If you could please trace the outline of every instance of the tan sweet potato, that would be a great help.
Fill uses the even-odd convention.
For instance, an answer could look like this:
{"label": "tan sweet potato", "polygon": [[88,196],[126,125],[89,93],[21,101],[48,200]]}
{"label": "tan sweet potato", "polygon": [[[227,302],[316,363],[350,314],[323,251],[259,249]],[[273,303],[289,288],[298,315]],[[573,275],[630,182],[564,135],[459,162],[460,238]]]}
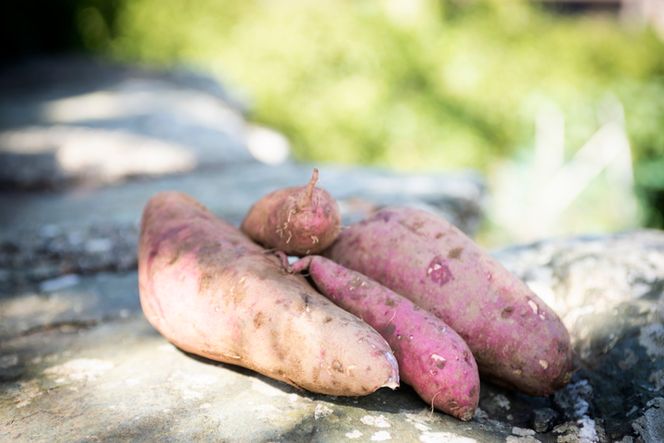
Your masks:
{"label": "tan sweet potato", "polygon": [[422,210],[402,208],[380,210],[374,216],[343,231],[326,255],[345,266],[369,276],[438,316],[459,333],[473,351],[482,375],[532,395],[547,395],[568,382],[572,373],[572,354],[569,334],[557,315],[523,283],[454,226],[437,216]]}
{"label": "tan sweet potato", "polygon": [[291,275],[282,269],[280,261],[246,238],[240,231],[216,217],[192,198],[180,193],[167,192],[158,194],[149,201],[143,213],[139,251],[139,284],[141,305],[149,322],[170,341],[185,351],[216,360],[246,367],[278,380],[318,393],[354,396],[368,394],[383,386],[395,387],[398,383],[398,367],[388,345],[381,336],[358,318],[340,309],[315,291],[302,277]]}
{"label": "tan sweet potato", "polygon": [[436,316],[420,308],[412,302],[360,273],[348,269],[322,256],[310,256],[301,259],[292,266],[294,273],[306,270],[320,292],[341,307],[356,315],[373,327],[386,339],[398,361],[401,379],[413,387],[423,400],[435,407],[466,422],[473,417],[479,398],[480,384],[477,366],[469,348],[460,336]]}
{"label": "tan sweet potato", "polygon": [[325,190],[315,187],[318,180],[318,170],[314,169],[310,182],[306,186],[283,188],[266,195],[252,206],[241,225],[241,230],[253,240],[266,247],[282,251],[289,255],[300,256],[319,253],[330,245],[336,238],[340,229],[340,218],[338,206],[333,197]]}

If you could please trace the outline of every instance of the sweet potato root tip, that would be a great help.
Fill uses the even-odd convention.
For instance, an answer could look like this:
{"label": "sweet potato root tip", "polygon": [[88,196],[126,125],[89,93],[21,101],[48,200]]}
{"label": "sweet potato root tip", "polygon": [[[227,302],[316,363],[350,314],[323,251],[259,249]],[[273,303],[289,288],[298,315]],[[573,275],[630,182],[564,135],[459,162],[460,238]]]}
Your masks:
{"label": "sweet potato root tip", "polygon": [[303,208],[307,206],[312,204],[313,192],[319,177],[319,170],[315,167],[312,172],[312,175],[310,180],[306,186],[305,192],[302,194],[302,198],[299,202],[298,208]]}
{"label": "sweet potato root tip", "polygon": [[306,271],[309,267],[312,258],[311,256],[307,256],[307,257],[302,258],[296,262],[291,266],[292,265],[287,265],[287,269],[289,273],[298,273]]}

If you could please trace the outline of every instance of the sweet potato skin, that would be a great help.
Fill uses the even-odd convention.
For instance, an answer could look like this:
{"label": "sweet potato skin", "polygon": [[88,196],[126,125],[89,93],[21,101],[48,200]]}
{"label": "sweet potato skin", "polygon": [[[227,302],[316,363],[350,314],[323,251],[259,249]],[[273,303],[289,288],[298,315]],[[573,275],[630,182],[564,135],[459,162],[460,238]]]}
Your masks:
{"label": "sweet potato skin", "polygon": [[340,216],[337,202],[328,192],[323,189],[315,187],[318,177],[318,170],[314,169],[311,180],[306,186],[285,188],[277,190],[263,197],[252,206],[241,225],[241,230],[256,242],[266,247],[282,251],[289,255],[300,256],[319,253],[331,245],[336,238],[340,230]]}
{"label": "sweet potato skin", "polygon": [[398,382],[396,362],[386,342],[372,329],[357,318],[335,306],[311,288],[303,278],[289,274],[283,270],[278,259],[250,241],[234,227],[217,218],[192,198],[177,192],[159,193],[149,201],[143,213],[139,250],[139,289],[142,308],[147,319],[167,339],[185,351],[223,362],[247,367],[272,378],[315,392],[334,395],[365,395],[385,385],[394,387]]}
{"label": "sweet potato skin", "polygon": [[293,265],[293,271],[308,269],[309,275],[321,293],[341,307],[361,318],[379,332],[386,339],[398,361],[401,379],[413,387],[423,400],[432,406],[465,421],[470,420],[473,416],[479,400],[480,383],[477,365],[468,347],[461,337],[441,320],[405,298],[367,277],[320,256],[308,256]]}
{"label": "sweet potato skin", "polygon": [[568,332],[556,314],[524,284],[455,227],[442,218],[422,210],[406,208],[388,208],[378,212],[368,219],[343,231],[334,245],[326,252],[326,256],[345,266],[363,273],[411,300],[445,321],[466,341],[476,358],[481,374],[497,382],[533,395],[547,395],[569,382],[573,369],[571,343]]}

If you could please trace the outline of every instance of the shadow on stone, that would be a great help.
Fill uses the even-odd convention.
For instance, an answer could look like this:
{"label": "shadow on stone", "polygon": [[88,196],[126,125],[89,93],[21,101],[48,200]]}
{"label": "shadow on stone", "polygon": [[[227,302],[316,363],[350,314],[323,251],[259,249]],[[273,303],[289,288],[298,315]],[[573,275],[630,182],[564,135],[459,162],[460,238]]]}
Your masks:
{"label": "shadow on stone", "polygon": [[412,389],[403,383],[398,390],[393,391],[387,388],[383,388],[369,395],[361,397],[345,397],[316,394],[268,377],[246,368],[209,359],[184,351],[176,347],[179,352],[201,363],[219,367],[237,374],[256,378],[285,394],[296,394],[302,397],[315,401],[321,400],[338,405],[356,407],[369,411],[389,413],[406,412],[416,412],[422,408],[423,403]]}

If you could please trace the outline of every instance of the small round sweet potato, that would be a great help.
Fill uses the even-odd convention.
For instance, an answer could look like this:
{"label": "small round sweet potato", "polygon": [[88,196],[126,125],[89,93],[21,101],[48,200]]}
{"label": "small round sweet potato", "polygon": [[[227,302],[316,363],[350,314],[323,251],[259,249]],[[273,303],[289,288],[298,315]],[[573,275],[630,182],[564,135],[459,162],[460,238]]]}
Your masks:
{"label": "small round sweet potato", "polygon": [[143,213],[139,250],[139,288],[141,305],[148,321],[171,342],[185,351],[220,361],[249,368],[275,379],[318,393],[353,396],[366,395],[383,386],[395,387],[398,383],[397,363],[388,345],[381,336],[358,318],[340,309],[314,290],[302,277],[289,274],[283,269],[279,260],[246,238],[239,230],[216,217],[192,198],[177,192],[159,193],[149,201]]}
{"label": "small round sweet potato", "polygon": [[522,282],[449,222],[426,211],[408,208],[388,208],[378,212],[368,219],[344,230],[335,243],[325,254],[336,262],[367,275],[426,309],[449,324],[466,342],[476,358],[481,374],[501,384],[516,388],[531,395],[548,395],[568,382],[572,374],[572,350],[568,332],[558,316]]}
{"label": "small round sweet potato", "polygon": [[348,269],[322,256],[308,256],[293,264],[292,270],[297,272],[307,269],[311,278],[320,292],[339,306],[358,316],[378,331],[389,343],[399,364],[401,379],[413,387],[423,400],[432,406],[460,419],[466,421],[471,419],[478,404],[480,384],[477,366],[469,348],[460,336],[438,318],[417,306],[412,302],[360,273]]}
{"label": "small round sweet potato", "polygon": [[340,230],[340,218],[338,206],[333,197],[326,191],[315,186],[318,180],[318,170],[314,169],[310,182],[306,186],[285,188],[277,190],[263,197],[251,207],[241,225],[241,230],[252,239],[267,248],[272,248],[284,252],[289,255],[301,256],[318,253],[327,248],[336,238]]}

